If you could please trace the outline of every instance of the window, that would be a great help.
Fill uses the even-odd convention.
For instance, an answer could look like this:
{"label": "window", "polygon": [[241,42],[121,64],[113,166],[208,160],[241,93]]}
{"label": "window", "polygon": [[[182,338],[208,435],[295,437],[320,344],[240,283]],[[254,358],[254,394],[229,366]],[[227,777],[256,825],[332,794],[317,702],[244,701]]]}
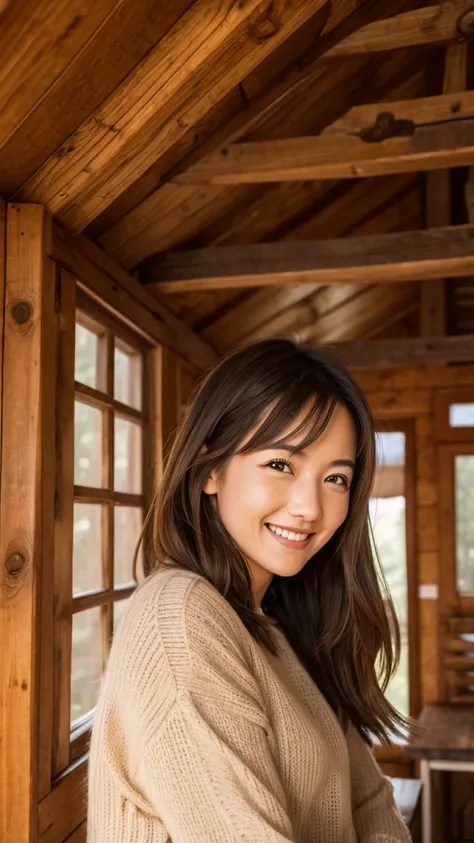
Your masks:
{"label": "window", "polygon": [[386,693],[393,706],[405,715],[414,714],[416,707],[417,688],[412,679],[416,666],[416,654],[412,644],[411,629],[415,630],[413,614],[415,581],[413,575],[414,528],[409,512],[413,513],[412,487],[408,480],[412,462],[413,435],[410,425],[401,422],[377,433],[377,469],[370,506],[370,515],[375,543],[381,568],[392,598],[400,627],[401,639],[401,656],[398,668],[391,680]]}
{"label": "window", "polygon": [[437,392],[435,403],[435,415],[437,439],[441,442],[474,441],[474,395],[472,390],[460,389],[444,389]]}
{"label": "window", "polygon": [[444,611],[474,609],[474,391],[470,389],[440,390],[436,404],[436,435],[441,444],[439,450],[439,471],[443,481],[440,485],[441,563],[440,570],[441,600]]}
{"label": "window", "polygon": [[112,638],[134,590],[133,557],[142,526],[147,503],[144,477],[147,422],[145,380],[145,355],[147,348],[141,340],[93,306],[77,311],[75,351],[73,551],[72,568],[72,639],[70,693],[71,759],[84,751]]}
{"label": "window", "polygon": [[474,609],[474,442],[457,443],[441,445],[439,471],[443,481],[440,485],[440,525],[441,559],[440,571],[441,597],[444,610]]}

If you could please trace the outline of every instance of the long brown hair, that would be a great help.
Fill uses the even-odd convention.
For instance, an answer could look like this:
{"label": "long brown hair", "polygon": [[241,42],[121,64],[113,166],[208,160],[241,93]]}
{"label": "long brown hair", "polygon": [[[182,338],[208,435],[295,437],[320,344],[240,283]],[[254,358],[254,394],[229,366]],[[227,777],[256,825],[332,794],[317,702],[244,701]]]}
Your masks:
{"label": "long brown hair", "polygon": [[[375,736],[386,742],[392,734],[402,735],[407,721],[390,705],[383,692],[398,662],[400,643],[396,615],[377,562],[370,529],[368,508],[375,470],[375,435],[372,417],[364,396],[351,376],[327,353],[287,339],[268,339],[243,348],[223,358],[202,382],[177,433],[151,515],[152,532],[151,551],[144,573],[151,574],[166,561],[204,576],[228,600],[254,638],[275,653],[273,624],[278,623],[298,656],[344,724],[350,720],[365,739]],[[289,440],[291,434],[282,434],[294,425],[291,435],[304,434],[301,448],[316,439],[327,425],[338,402],[344,405],[351,415],[357,434],[356,470],[351,487],[348,517],[332,538],[294,577],[275,576],[262,601],[263,615],[254,610],[251,579],[244,556],[222,524],[216,507],[202,489],[212,471],[221,472],[234,454],[261,449],[271,442]],[[295,426],[303,408],[308,408],[304,421]]]}

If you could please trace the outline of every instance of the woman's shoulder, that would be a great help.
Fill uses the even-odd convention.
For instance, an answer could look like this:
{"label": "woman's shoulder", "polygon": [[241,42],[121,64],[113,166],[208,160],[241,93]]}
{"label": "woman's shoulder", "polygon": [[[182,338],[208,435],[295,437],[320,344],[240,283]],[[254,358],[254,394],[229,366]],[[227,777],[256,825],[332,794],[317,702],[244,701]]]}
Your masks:
{"label": "woman's shoulder", "polygon": [[248,634],[240,619],[230,604],[209,581],[197,573],[171,565],[165,565],[156,572],[149,575],[136,591],[131,600],[130,614],[134,617],[146,618],[160,631],[160,636],[166,639],[184,634],[190,646],[213,634],[218,634],[220,638],[227,633],[232,639],[243,637],[244,639]]}

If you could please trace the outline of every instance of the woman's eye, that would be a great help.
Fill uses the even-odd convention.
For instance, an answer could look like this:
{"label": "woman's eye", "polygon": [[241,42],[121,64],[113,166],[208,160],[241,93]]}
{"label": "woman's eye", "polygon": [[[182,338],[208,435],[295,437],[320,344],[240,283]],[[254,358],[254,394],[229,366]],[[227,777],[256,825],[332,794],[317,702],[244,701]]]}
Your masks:
{"label": "woman's eye", "polygon": [[347,478],[343,475],[331,475],[325,479],[326,481],[345,488],[349,488],[349,483]]}
{"label": "woman's eye", "polygon": [[279,472],[283,473],[287,473],[287,471],[291,472],[291,467],[290,463],[283,459],[275,459],[266,464],[267,466]]}

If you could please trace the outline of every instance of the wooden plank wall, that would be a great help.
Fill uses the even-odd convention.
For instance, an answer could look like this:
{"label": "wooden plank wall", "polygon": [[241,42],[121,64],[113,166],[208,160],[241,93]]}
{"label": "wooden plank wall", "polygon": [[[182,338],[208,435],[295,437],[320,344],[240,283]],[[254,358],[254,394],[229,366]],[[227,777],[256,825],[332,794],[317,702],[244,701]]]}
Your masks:
{"label": "wooden plank wall", "polygon": [[8,205],[6,217],[6,256],[3,374],[4,399],[2,406],[2,440],[0,546],[3,569],[0,603],[0,731],[2,737],[2,751],[0,759],[0,840],[12,840],[13,828],[16,843],[27,843],[36,837],[36,800],[50,785],[50,747],[51,729],[45,728],[48,721],[41,718],[51,703],[47,687],[53,664],[42,644],[49,645],[42,611],[48,600],[42,581],[52,557],[51,544],[54,468],[48,462],[54,455],[54,432],[51,413],[54,407],[54,368],[50,364],[52,352],[54,358],[54,314],[55,298],[54,279],[45,258],[50,230],[46,213],[43,207]]}
{"label": "wooden plank wall", "polygon": [[415,515],[417,576],[419,598],[417,631],[420,659],[420,707],[440,700],[440,657],[439,602],[436,596],[440,583],[439,575],[441,559],[439,524],[439,497],[440,485],[444,480],[438,476],[437,445],[435,431],[435,400],[440,390],[455,387],[465,387],[474,391],[474,365],[454,367],[425,367],[401,370],[361,370],[354,372],[356,379],[364,390],[378,419],[413,419],[415,428],[416,470],[416,511]]}

